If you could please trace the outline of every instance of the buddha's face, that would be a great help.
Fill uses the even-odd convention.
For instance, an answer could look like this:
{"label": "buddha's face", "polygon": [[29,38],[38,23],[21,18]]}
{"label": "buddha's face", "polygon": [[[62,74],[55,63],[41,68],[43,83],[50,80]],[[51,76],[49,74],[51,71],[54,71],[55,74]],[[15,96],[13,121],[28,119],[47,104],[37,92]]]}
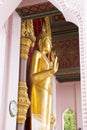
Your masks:
{"label": "buddha's face", "polygon": [[46,53],[46,54],[51,52],[52,46],[51,42],[48,36],[46,39],[44,39],[40,45],[41,47],[40,46],[41,50],[40,48],[41,51]]}

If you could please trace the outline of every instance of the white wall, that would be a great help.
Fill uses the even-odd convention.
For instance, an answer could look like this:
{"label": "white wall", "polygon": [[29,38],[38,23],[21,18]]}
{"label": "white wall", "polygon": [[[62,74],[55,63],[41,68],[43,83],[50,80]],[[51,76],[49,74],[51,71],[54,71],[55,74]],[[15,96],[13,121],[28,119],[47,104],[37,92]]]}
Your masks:
{"label": "white wall", "polygon": [[5,56],[6,42],[6,33],[5,26],[3,26],[1,31],[0,34],[0,118],[1,116],[2,103],[1,105],[2,101],[2,97],[3,99],[2,94],[3,88],[4,74],[5,60]]}
{"label": "white wall", "polygon": [[[15,11],[10,17],[6,23],[5,26],[6,31],[4,32],[3,33],[3,38],[1,44],[2,44],[0,49],[1,49],[0,54],[2,51],[1,57],[2,57],[2,61],[0,61],[0,67],[2,67],[1,78],[0,79],[4,79],[2,80],[1,81],[1,93],[0,97],[1,101],[0,107],[1,105],[0,112],[1,112],[0,115],[1,118],[0,123],[0,130],[16,130],[16,117],[11,117],[10,113],[9,112],[9,105],[11,100],[15,100],[17,103],[18,89],[19,72],[19,64],[20,48],[20,34],[21,20]],[[2,48],[2,46],[3,46],[5,47]],[[6,36],[6,37],[4,36],[5,34]]]}
{"label": "white wall", "polygon": [[14,12],[17,7],[21,2],[23,0],[4,0],[3,4],[1,5],[0,6],[0,29],[1,31],[2,27],[8,19],[10,15]]}

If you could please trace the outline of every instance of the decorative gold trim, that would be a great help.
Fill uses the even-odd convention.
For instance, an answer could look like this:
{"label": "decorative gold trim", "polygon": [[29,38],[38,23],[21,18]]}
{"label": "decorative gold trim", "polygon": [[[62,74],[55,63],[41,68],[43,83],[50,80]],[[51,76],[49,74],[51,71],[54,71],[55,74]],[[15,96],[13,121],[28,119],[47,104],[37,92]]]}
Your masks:
{"label": "decorative gold trim", "polygon": [[47,33],[47,35],[48,33],[52,42],[51,32],[50,21],[49,16],[47,16],[45,17],[45,21]]}
{"label": "decorative gold trim", "polygon": [[21,41],[20,54],[20,58],[27,60],[28,59],[28,55],[30,47],[33,47],[36,39],[34,35],[33,22],[32,20],[28,19],[27,20],[23,20],[22,23],[21,36]]}
{"label": "decorative gold trim", "polygon": [[23,38],[25,37],[21,38],[21,42],[20,53],[20,58],[27,60],[28,59],[28,55],[30,47],[32,43],[32,41],[28,38]]}
{"label": "decorative gold trim", "polygon": [[52,112],[51,114],[50,125],[50,129],[52,130],[55,122],[56,120]]}
{"label": "decorative gold trim", "polygon": [[28,97],[27,90],[27,86],[25,82],[19,82],[18,95],[18,108],[17,119],[17,123],[25,123],[27,111],[30,105],[30,101]]}

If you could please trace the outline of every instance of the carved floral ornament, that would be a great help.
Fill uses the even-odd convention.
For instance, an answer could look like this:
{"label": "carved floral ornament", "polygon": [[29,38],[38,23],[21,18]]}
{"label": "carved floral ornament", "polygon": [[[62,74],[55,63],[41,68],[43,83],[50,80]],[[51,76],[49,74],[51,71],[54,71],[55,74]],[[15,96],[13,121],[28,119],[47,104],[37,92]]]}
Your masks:
{"label": "carved floral ornament", "polygon": [[67,8],[70,8],[74,9],[78,7],[79,1],[80,0],[64,0],[64,4],[65,4]]}
{"label": "carved floral ornament", "polygon": [[[80,23],[82,23],[81,19],[82,20],[81,10],[80,6],[81,8],[80,4],[80,0],[58,0],[52,1],[54,0],[49,0],[53,5],[61,11],[64,16],[67,22],[68,21],[69,21],[77,25],[78,27]],[[67,15],[68,13],[68,17]]]}

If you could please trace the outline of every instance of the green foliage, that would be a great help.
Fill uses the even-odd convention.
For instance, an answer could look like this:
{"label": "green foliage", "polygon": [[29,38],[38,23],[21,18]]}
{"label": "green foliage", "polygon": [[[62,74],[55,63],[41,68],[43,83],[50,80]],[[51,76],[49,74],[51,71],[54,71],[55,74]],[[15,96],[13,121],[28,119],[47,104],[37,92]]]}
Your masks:
{"label": "green foliage", "polygon": [[76,130],[76,121],[74,112],[72,110],[68,109],[64,115],[64,130]]}

